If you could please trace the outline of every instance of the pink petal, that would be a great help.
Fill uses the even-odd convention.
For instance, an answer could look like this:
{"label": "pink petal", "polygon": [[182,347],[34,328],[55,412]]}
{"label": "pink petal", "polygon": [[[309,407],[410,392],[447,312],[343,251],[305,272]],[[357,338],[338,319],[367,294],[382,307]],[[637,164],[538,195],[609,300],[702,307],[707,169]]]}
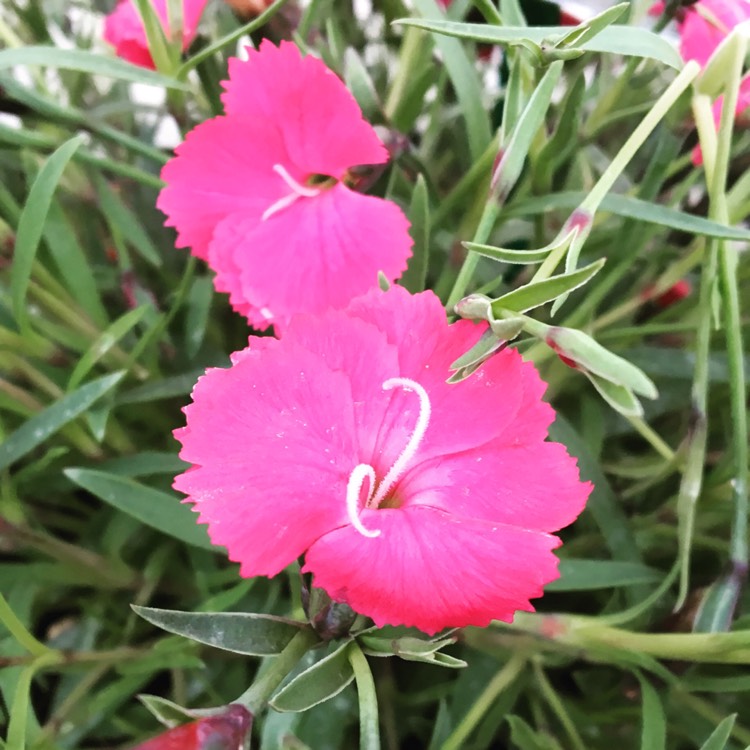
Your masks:
{"label": "pink petal", "polygon": [[532,443],[511,447],[503,446],[498,440],[478,448],[425,463],[408,473],[399,485],[398,495],[408,498],[409,505],[427,505],[461,516],[537,531],[552,532],[564,527],[576,519],[583,509],[591,489],[591,484],[580,482],[575,460],[569,456],[563,445],[551,442]]}
{"label": "pink petal", "polygon": [[201,124],[188,134],[185,141],[176,149],[176,157],[166,164],[161,175],[167,185],[158,196],[157,207],[169,217],[166,224],[178,230],[177,247],[192,247],[194,254],[203,259],[208,259],[208,249],[216,224],[231,214],[239,212],[258,221],[263,211],[288,192],[288,187],[273,170],[273,164],[287,161],[288,157],[280,135],[257,120],[218,117]]}
{"label": "pink petal", "polygon": [[364,511],[361,518],[366,527],[381,529],[381,535],[375,538],[365,538],[350,526],[340,528],[320,538],[308,551],[304,570],[313,572],[315,585],[322,587],[334,599],[347,602],[354,610],[372,618],[379,627],[386,624],[414,626],[430,635],[446,627],[485,626],[493,619],[511,621],[517,610],[534,611],[528,599],[540,596],[544,585],[557,577],[557,557],[550,551],[560,543],[556,537],[501,525],[456,517],[435,509],[417,506],[412,508]]}
{"label": "pink petal", "polygon": [[[148,48],[148,42],[142,21],[133,0],[119,0],[115,10],[105,18],[103,38],[116,48],[116,55],[134,64],[151,68],[155,67]],[[182,49],[187,49],[195,37],[199,21],[208,0],[183,0],[183,12]],[[169,30],[166,0],[152,0],[152,4],[168,37]]]}
{"label": "pink petal", "polygon": [[321,60],[309,55],[303,58],[294,43],[283,41],[279,47],[264,39],[258,52],[248,48],[248,61],[230,59],[229,64],[229,79],[223,99],[227,115],[262,119],[281,133],[293,165],[303,173],[329,175],[340,179],[349,168],[359,165],[385,163],[389,156],[371,125],[364,120],[358,104],[342,82]]}
{"label": "pink petal", "polygon": [[[694,59],[704,66],[715,50],[732,29],[740,23],[750,18],[750,3],[745,0],[702,0],[698,3],[686,9],[684,20],[679,27],[681,38],[681,54],[685,60]],[[718,26],[708,18],[712,16],[718,21]],[[706,10],[706,15],[701,14],[701,10]]]}
{"label": "pink petal", "polygon": [[193,403],[185,409],[188,427],[174,433],[183,445],[180,456],[195,466],[176,478],[174,486],[189,496],[215,544],[226,546],[231,559],[240,562],[242,576],[274,575],[298,557],[317,537],[346,522],[346,486],[351,469],[357,464],[351,392],[348,375],[332,371],[320,358],[293,344],[265,340],[259,351],[248,351],[229,369],[212,369],[198,381],[193,393]]}
{"label": "pink petal", "polygon": [[[397,345],[399,350],[400,375],[418,381],[429,393],[432,409],[430,424],[414,463],[439,455],[451,454],[482,445],[508,431],[504,438],[507,444],[517,439],[531,439],[530,430],[541,442],[554,416],[552,409],[540,400],[546,387],[531,364],[524,364],[515,350],[506,350],[490,358],[477,373],[456,385],[444,382],[451,375],[450,364],[474,345],[486,327],[462,320],[447,327],[444,307],[432,291],[414,295],[397,286],[385,293],[375,290],[351,303],[351,313],[372,322],[385,332],[389,341]],[[384,442],[404,445],[402,439],[394,439],[387,425],[387,419],[398,419],[399,411],[415,405],[415,395],[399,392],[393,396],[399,402],[387,415],[379,444],[380,451]],[[513,423],[519,413],[522,418]]]}
{"label": "pink petal", "polygon": [[339,184],[311,198],[303,198],[263,220],[254,215],[248,218],[240,214],[231,215],[217,227],[209,253],[210,264],[217,272],[217,288],[230,292],[233,304],[239,301],[259,310],[268,309],[274,324],[285,325],[296,312],[317,313],[346,306],[351,299],[376,285],[378,271],[382,271],[389,279],[397,278],[405,269],[412,241],[408,233],[408,222],[396,204],[379,198],[361,195]]}

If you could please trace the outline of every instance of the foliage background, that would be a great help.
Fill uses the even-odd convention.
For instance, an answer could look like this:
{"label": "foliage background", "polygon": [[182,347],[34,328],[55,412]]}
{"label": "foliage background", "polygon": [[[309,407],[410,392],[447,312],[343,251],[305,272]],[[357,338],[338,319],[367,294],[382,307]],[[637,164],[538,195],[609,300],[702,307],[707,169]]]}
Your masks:
{"label": "foliage background", "polygon": [[[0,8],[0,292],[0,621],[0,716],[6,748],[125,748],[160,731],[158,722],[134,696],[149,692],[195,708],[230,702],[249,685],[262,663],[162,633],[133,614],[130,603],[195,611],[253,611],[302,618],[297,569],[274,580],[241,580],[221,554],[210,552],[169,484],[182,467],[172,435],[197,375],[246,343],[247,327],[213,291],[208,269],[177,250],[155,207],[160,169],[181,131],[219,111],[218,86],[236,41],[205,57],[181,90],[155,74],[117,66],[100,42],[101,16],[110,4],[10,0]],[[750,609],[742,583],[748,561],[735,554],[744,532],[733,493],[736,409],[729,406],[733,366],[726,349],[726,325],[710,328],[705,482],[696,506],[693,537],[676,501],[697,416],[691,402],[697,332],[710,312],[699,296],[702,261],[722,229],[693,222],[710,211],[704,173],[689,161],[695,133],[685,95],[660,123],[613,188],[644,203],[605,202],[583,251],[584,262],[607,256],[605,267],[553,320],[585,330],[648,373],[660,390],[642,418],[623,418],[603,402],[585,378],[531,338],[518,344],[540,366],[559,416],[552,437],[567,444],[596,488],[582,519],[564,532],[562,577],[539,603],[540,616],[519,617],[514,626],[465,631],[447,652],[469,663],[462,671],[393,659],[373,659],[384,748],[552,750],[559,748],[743,748],[750,745]],[[433,0],[384,0],[362,21],[347,2],[319,0],[300,10],[290,3],[251,39],[287,37],[292,32],[344,77],[392,150],[393,159],[373,188],[403,205],[413,221],[418,258],[428,263],[427,284],[446,300],[481,215],[497,145],[492,132],[514,125],[501,119],[509,69],[498,51],[477,60],[477,46],[390,24],[396,18],[439,14]],[[590,53],[568,64],[521,174],[492,228],[491,244],[528,250],[548,243],[675,75],[661,62]],[[351,748],[358,742],[357,695],[352,685],[331,700],[300,714],[270,712],[255,723],[254,747]],[[737,254],[739,300],[750,298],[746,219],[750,211],[750,133],[738,132],[733,141],[728,184],[729,223],[736,228],[724,251]],[[470,289],[501,293],[530,280],[529,269],[482,259]],[[214,1],[190,56],[241,26],[228,8]],[[556,22],[554,7],[540,3],[524,6],[530,24]],[[64,48],[92,50],[89,71],[65,62]],[[684,278],[694,292],[670,305],[658,297]],[[690,572],[687,598],[678,610],[677,560]],[[33,64],[33,45],[54,45],[39,64]],[[460,20],[471,3],[455,1],[450,14]],[[735,334],[747,338],[747,309]],[[643,18],[645,7],[630,7],[631,19]],[[532,315],[550,323],[546,306]]]}

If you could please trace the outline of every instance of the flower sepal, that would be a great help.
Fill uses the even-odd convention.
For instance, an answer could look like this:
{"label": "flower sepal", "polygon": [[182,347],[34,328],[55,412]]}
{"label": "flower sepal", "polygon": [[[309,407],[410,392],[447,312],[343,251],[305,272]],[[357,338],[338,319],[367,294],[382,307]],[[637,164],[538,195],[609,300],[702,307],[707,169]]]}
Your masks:
{"label": "flower sepal", "polygon": [[443,648],[453,645],[457,640],[454,629],[430,638],[425,638],[422,633],[414,629],[401,627],[386,626],[380,629],[370,629],[360,634],[356,639],[365,654],[375,657],[389,657],[396,656],[407,661],[417,661],[450,668],[462,668],[467,666],[466,662],[453,656],[442,652]]}

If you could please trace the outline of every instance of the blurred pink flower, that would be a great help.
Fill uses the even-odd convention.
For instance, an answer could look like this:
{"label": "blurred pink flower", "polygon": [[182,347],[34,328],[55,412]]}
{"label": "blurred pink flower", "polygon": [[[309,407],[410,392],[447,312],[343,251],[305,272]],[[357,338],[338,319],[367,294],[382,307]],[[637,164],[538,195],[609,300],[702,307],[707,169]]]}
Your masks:
{"label": "blurred pink flower", "polygon": [[391,281],[404,272],[412,243],[404,214],[394,202],[355,192],[347,186],[352,166],[386,163],[388,153],[341,80],[316,57],[302,57],[294,44],[282,41],[280,48],[265,40],[258,51],[248,50],[248,61],[231,60],[223,97],[226,113],[194,128],[161,173],[166,185],[156,205],[168,216],[167,224],[178,229],[177,246],[188,247],[214,269],[216,289],[229,293],[231,304],[258,328],[285,323],[296,312],[316,312],[345,306],[351,299],[376,285],[379,270]]}
{"label": "blurred pink flower", "polygon": [[194,465],[175,480],[175,487],[189,497],[215,544],[225,546],[245,577],[277,574],[303,554],[316,586],[380,624],[404,624],[432,633],[449,626],[486,625],[492,619],[510,621],[517,610],[534,610],[528,599],[541,596],[544,585],[557,577],[557,557],[551,552],[561,541],[551,533],[571,523],[582,510],[591,487],[580,481],[575,463],[561,444],[545,441],[554,410],[541,400],[545,387],[534,367],[510,349],[493,356],[473,377],[454,385],[445,383],[450,363],[477,341],[485,327],[463,320],[448,326],[442,304],[432,291],[413,296],[394,286],[387,292],[373,291],[353,301],[346,310],[294,317],[282,339],[251,337],[249,348],[234,355],[230,369],[210,369],[193,390],[193,403],[185,408],[187,426],[174,432],[182,445],[181,458]]}
{"label": "blurred pink flower", "polygon": [[[681,55],[685,61],[694,60],[704,67],[716,49],[729,33],[739,24],[750,19],[750,2],[746,0],[700,0],[699,2],[681,9],[677,19]],[[750,106],[750,73],[742,79],[735,115],[740,117]],[[718,98],[713,107],[713,117],[718,130],[723,102],[723,96]],[[699,145],[692,151],[692,162],[697,165],[702,164],[702,153]],[[652,9],[652,13],[659,13],[664,11],[664,2],[658,2]]]}
{"label": "blurred pink flower", "polygon": [[[103,38],[114,47],[118,56],[134,64],[154,69],[154,64],[150,53],[143,23],[133,0],[118,0],[117,8],[105,18]],[[183,0],[183,17],[182,44],[183,50],[187,49],[195,37],[199,21],[208,0]],[[167,36],[169,38],[169,26],[167,12],[167,0],[150,0],[161,22]]]}

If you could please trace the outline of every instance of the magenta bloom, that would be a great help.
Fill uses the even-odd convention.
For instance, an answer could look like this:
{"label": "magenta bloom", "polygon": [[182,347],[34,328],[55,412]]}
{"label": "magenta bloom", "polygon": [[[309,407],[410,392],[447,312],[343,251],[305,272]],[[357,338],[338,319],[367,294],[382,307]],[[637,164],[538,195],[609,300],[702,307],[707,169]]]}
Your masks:
{"label": "magenta bloom", "polygon": [[393,280],[405,270],[412,243],[406,218],[395,203],[352,191],[346,184],[352,166],[385,163],[389,155],[341,80],[316,57],[302,57],[294,44],[284,41],[279,48],[264,40],[259,51],[249,50],[248,61],[231,60],[223,99],[227,115],[211,119],[195,128],[177,150],[177,156],[165,166],[162,176],[167,185],[156,203],[178,233],[177,246],[188,247],[216,271],[216,289],[229,293],[231,304],[258,328],[285,323],[296,312],[317,312],[340,307],[377,284],[378,270]]}
{"label": "magenta bloom", "polygon": [[347,309],[316,316],[296,315],[281,339],[251,337],[249,348],[234,355],[231,369],[210,369],[194,388],[193,403],[186,408],[187,426],[175,432],[183,447],[180,456],[194,466],[175,479],[175,487],[189,496],[215,544],[224,545],[244,576],[275,575],[302,555],[316,585],[379,624],[405,624],[432,633],[450,626],[485,625],[492,619],[510,621],[517,610],[534,610],[528,599],[540,596],[544,585],[557,577],[556,537],[550,534],[572,522],[583,509],[591,485],[579,481],[577,467],[562,445],[545,441],[554,410],[541,400],[545,387],[533,366],[510,349],[495,355],[468,381],[447,385],[448,365],[476,341],[484,328],[464,320],[448,326],[441,303],[431,291],[413,296],[398,286],[385,293],[375,290],[353,301]]}
{"label": "magenta bloom", "polygon": [[[118,56],[134,64],[150,68],[155,68],[149,49],[144,27],[133,0],[119,0],[115,10],[106,17],[103,38],[114,47]],[[183,0],[183,21],[182,40],[183,50],[187,49],[195,37],[200,18],[208,0]],[[151,0],[154,8],[169,39],[169,27],[166,0]]]}

